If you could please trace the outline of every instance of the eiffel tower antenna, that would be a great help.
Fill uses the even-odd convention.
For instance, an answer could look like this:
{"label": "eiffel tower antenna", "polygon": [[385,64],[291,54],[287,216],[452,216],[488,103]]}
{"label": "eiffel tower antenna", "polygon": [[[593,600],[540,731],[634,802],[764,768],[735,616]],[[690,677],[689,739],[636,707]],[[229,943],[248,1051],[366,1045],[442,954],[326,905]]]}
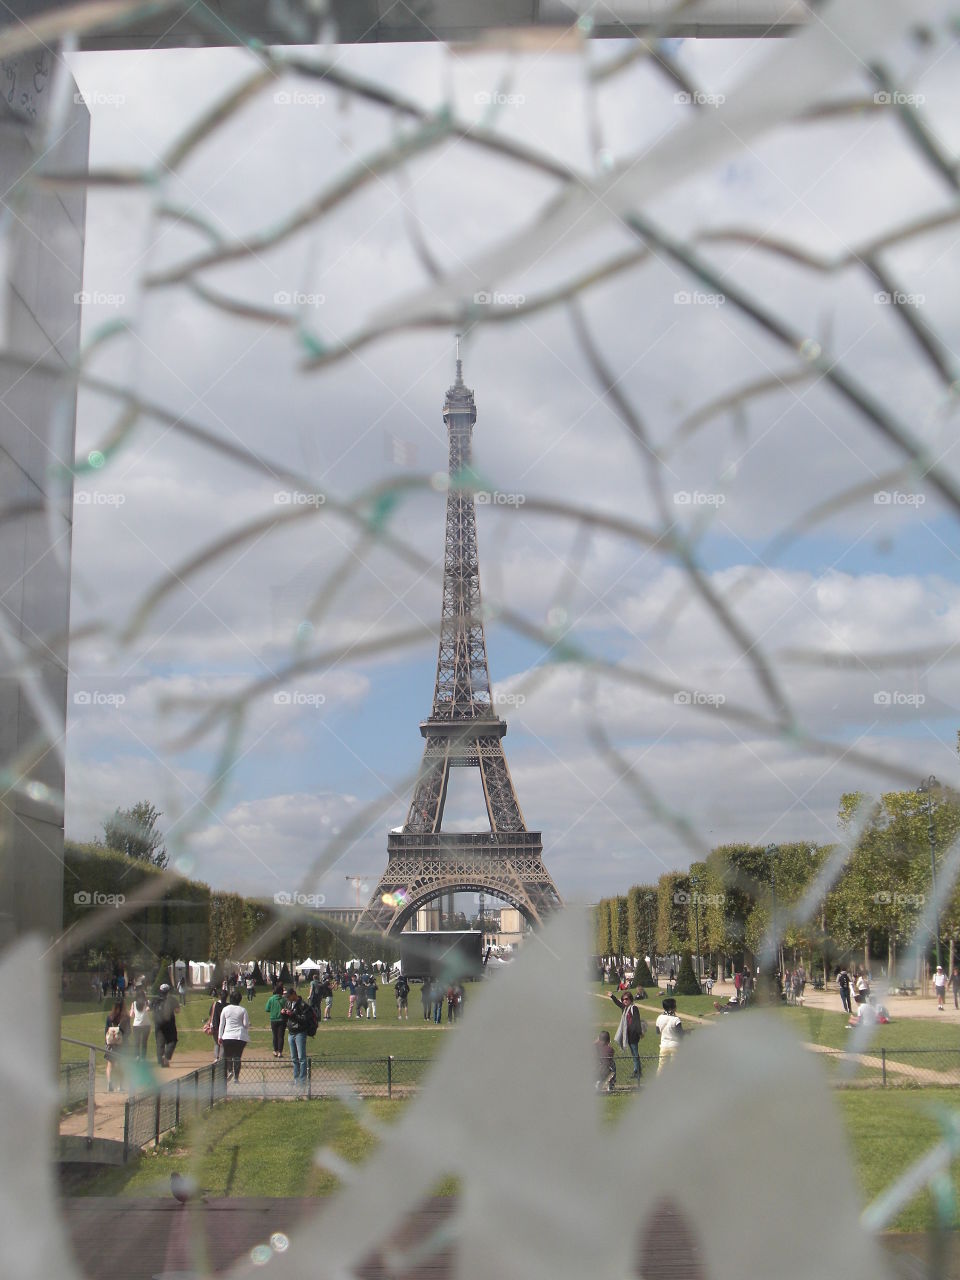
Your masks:
{"label": "eiffel tower antenna", "polygon": [[[534,925],[563,904],[542,859],[541,833],[527,830],[501,744],[508,727],[494,710],[486,649],[481,598],[474,494],[461,485],[472,461],[472,434],[477,415],[473,391],[464,385],[458,333],[455,382],[446,393],[442,413],[448,431],[450,484],[447,493],[443,587],[439,648],[432,710],[419,727],[425,742],[423,759],[404,826],[388,834],[388,865],[354,931],[375,929],[398,934],[420,908],[446,894],[467,892],[493,895],[515,906]],[[441,828],[451,768],[474,767],[480,772],[489,830],[474,833],[448,832]]]}

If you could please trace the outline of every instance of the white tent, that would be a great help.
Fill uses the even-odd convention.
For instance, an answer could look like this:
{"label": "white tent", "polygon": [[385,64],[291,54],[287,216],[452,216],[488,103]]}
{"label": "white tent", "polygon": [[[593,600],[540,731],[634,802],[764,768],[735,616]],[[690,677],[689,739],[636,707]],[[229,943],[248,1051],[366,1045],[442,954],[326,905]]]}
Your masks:
{"label": "white tent", "polygon": [[316,961],[308,958],[295,966],[297,972],[301,972],[309,970],[315,970],[321,967]]}

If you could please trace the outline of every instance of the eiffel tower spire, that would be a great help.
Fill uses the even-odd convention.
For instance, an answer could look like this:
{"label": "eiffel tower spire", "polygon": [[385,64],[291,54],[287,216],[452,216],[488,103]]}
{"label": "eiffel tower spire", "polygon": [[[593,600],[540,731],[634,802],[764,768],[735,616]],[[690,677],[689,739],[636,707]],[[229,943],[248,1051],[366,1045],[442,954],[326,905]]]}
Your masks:
{"label": "eiffel tower spire", "polygon": [[[472,432],[478,416],[473,391],[464,384],[458,334],[455,381],[447,391],[442,410],[449,438],[449,485],[447,494],[441,622],[435,689],[430,717],[419,725],[425,742],[423,759],[404,827],[388,836],[389,865],[356,929],[374,926],[396,933],[417,908],[441,894],[461,891],[490,892],[516,905],[531,922],[562,904],[543,863],[540,833],[528,833],[501,745],[508,726],[494,711],[483,622],[472,471]],[[490,831],[471,834],[442,832],[442,821],[450,772],[453,767],[477,767],[480,772]]]}

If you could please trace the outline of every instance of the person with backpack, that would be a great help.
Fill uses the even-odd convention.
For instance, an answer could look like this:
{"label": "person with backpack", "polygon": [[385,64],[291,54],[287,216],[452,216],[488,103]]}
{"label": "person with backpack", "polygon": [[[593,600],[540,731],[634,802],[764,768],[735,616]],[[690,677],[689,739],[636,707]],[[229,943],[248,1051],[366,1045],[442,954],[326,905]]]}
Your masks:
{"label": "person with backpack", "polygon": [[643,1075],[639,1055],[639,1042],[643,1035],[643,1023],[639,1009],[634,1005],[632,995],[629,991],[625,991],[621,1000],[611,991],[610,998],[622,1011],[619,1026],[614,1038],[615,1043],[623,1050],[629,1050],[633,1060],[633,1078],[639,1079]]}
{"label": "person with backpack", "polygon": [[304,1097],[302,1090],[307,1078],[306,1041],[308,1034],[315,1034],[317,1024],[315,1011],[302,998],[293,986],[289,986],[286,993],[286,1000],[280,1012],[286,1027],[293,1071],[293,1078],[298,1098]]}
{"label": "person with backpack", "polygon": [[329,1021],[331,1019],[333,987],[331,978],[328,972],[320,982],[318,989],[318,1003],[317,1008],[319,1016],[320,1006],[319,1001],[323,1002],[323,1020]]}
{"label": "person with backpack", "polygon": [[349,997],[348,1002],[348,1011],[347,1015],[348,1019],[352,1019],[356,1009],[359,990],[357,977],[354,970],[351,969],[348,976],[346,985]]}
{"label": "person with backpack", "polygon": [[282,1015],[282,1011],[284,1003],[282,983],[275,983],[273,993],[266,1002],[266,1013],[270,1021],[273,1049],[273,1057],[277,1059],[282,1058],[285,1025]]}
{"label": "person with backpack", "polygon": [[395,991],[397,1004],[397,1013],[398,1021],[402,1019],[409,1020],[408,1013],[409,982],[405,976],[401,975],[397,978]]}
{"label": "person with backpack", "polygon": [[214,1055],[213,1060],[216,1064],[220,1059],[222,1048],[219,1031],[221,1014],[227,1002],[222,996],[220,988],[212,987],[210,993],[212,1002],[208,1019],[203,1028],[204,1031],[212,1036],[214,1041]]}

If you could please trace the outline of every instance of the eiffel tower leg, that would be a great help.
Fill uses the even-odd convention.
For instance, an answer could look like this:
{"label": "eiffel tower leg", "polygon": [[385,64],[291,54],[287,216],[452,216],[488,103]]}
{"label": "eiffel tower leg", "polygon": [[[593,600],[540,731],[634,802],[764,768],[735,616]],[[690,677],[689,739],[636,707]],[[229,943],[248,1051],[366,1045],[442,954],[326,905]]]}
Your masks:
{"label": "eiffel tower leg", "polygon": [[421,767],[408,814],[405,830],[417,832],[435,832],[440,829],[448,785],[450,762],[446,743],[441,739],[428,738],[426,744]]}
{"label": "eiffel tower leg", "polygon": [[500,740],[496,738],[481,738],[478,743],[480,768],[489,819],[494,832],[525,831],[525,824]]}

